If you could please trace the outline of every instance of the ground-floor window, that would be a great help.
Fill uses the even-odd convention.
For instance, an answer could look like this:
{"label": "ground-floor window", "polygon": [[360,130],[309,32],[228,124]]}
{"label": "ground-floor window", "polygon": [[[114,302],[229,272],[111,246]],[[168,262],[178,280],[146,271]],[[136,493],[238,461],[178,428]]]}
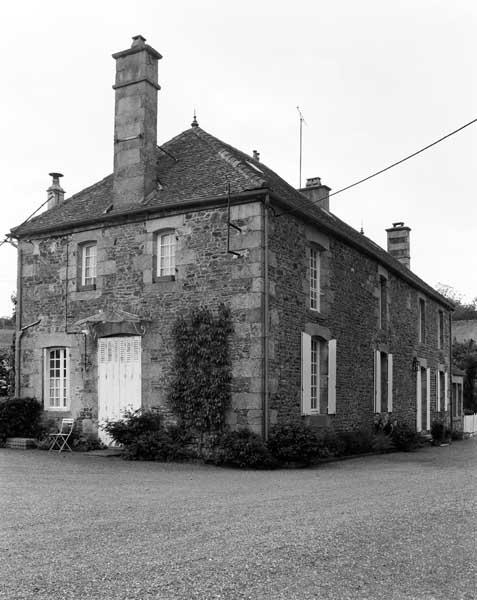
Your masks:
{"label": "ground-floor window", "polygon": [[63,347],[45,349],[45,365],[44,388],[44,401],[45,409],[50,410],[68,410],[69,406],[69,362],[68,349]]}
{"label": "ground-floor window", "polygon": [[302,411],[303,415],[326,414],[336,414],[336,340],[327,341],[318,337],[302,332]]}
{"label": "ground-floor window", "polygon": [[377,350],[375,351],[374,372],[374,409],[375,413],[388,412],[393,412],[393,355],[388,353]]}

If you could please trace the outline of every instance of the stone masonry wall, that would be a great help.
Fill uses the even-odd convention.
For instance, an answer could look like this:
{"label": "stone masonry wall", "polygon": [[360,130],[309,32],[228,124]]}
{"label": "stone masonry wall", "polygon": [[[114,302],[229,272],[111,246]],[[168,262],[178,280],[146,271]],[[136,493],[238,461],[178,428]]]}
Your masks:
{"label": "stone masonry wall", "polygon": [[[242,258],[226,253],[227,229],[227,215],[225,207],[98,228],[72,234],[20,242],[23,257],[22,280],[22,326],[41,319],[41,324],[28,330],[22,338],[21,394],[43,398],[43,348],[55,346],[69,347],[71,370],[71,414],[78,417],[86,411],[93,420],[97,419],[97,344],[89,335],[86,339],[86,363],[83,334],[71,333],[73,324],[78,320],[112,307],[137,314],[149,320],[142,341],[142,404],[147,407],[159,407],[166,413],[173,354],[171,328],[178,315],[187,315],[191,308],[200,305],[214,307],[223,302],[231,307],[234,329],[231,346],[233,378],[232,405],[227,421],[233,426],[247,425],[259,433],[262,425],[262,371],[263,233],[261,203],[253,203],[232,207],[231,219],[243,229],[231,234],[231,248],[242,250]],[[173,228],[177,235],[175,281],[164,280],[153,281],[153,241],[155,232]],[[86,241],[97,241],[97,290],[78,291],[77,278],[79,254],[78,245]],[[66,414],[48,411],[50,416],[58,418]]]}
{"label": "stone masonry wall", "polygon": [[[412,369],[413,357],[417,357],[423,366],[431,367],[431,421],[438,416],[436,402],[436,369],[449,369],[449,333],[448,314],[444,308],[357,250],[304,224],[296,218],[274,218],[271,214],[270,221],[271,355],[271,422],[301,419],[301,332],[307,330],[324,331],[337,342],[336,415],[330,415],[323,421],[337,430],[371,427],[378,415],[374,415],[374,350],[393,354],[393,414],[384,416],[416,427],[416,374]],[[315,244],[321,251],[321,308],[320,312],[309,309],[309,285],[308,258],[309,246]],[[383,330],[379,326],[379,281],[381,276],[386,277],[388,293],[387,304],[388,324]],[[426,317],[426,343],[418,343],[418,300],[425,297]],[[438,348],[438,310],[444,310],[444,347]]]}

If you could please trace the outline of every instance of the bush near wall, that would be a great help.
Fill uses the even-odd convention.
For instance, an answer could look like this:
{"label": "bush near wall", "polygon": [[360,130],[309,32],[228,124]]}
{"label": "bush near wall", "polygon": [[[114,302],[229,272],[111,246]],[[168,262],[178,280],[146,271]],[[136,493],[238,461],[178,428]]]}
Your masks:
{"label": "bush near wall", "polygon": [[182,423],[173,426],[164,424],[161,416],[157,411],[140,409],[134,412],[125,413],[123,420],[110,422],[103,426],[109,435],[124,448],[123,458],[129,460],[175,461],[198,458],[216,465],[246,468],[270,469],[282,466],[306,466],[320,463],[324,459],[358,455],[372,452],[385,453],[395,450],[410,451],[417,449],[421,444],[419,435],[404,425],[395,424],[389,433],[380,430],[375,433],[365,430],[336,433],[330,429],[316,429],[301,422],[277,425],[271,429],[269,439],[266,444],[260,436],[247,429],[232,431],[227,429],[208,435],[206,444],[198,443],[197,436],[189,433]]}
{"label": "bush near wall", "polygon": [[41,432],[41,421],[42,407],[40,403],[33,398],[12,398],[0,402],[0,445],[4,446],[6,438],[11,437],[16,437],[37,438]]}

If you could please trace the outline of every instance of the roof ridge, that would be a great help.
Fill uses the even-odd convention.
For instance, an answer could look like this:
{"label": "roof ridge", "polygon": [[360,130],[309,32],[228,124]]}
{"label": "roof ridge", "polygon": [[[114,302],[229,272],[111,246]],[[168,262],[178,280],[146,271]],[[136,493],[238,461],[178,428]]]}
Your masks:
{"label": "roof ridge", "polygon": [[240,156],[239,158],[234,157],[234,153],[242,154],[251,160],[253,158],[246,155],[246,154],[205,131],[199,127],[191,128],[193,134],[201,141],[213,149],[220,158],[240,172],[240,174],[248,178],[257,187],[264,187],[268,185],[268,182],[265,177],[261,177],[254,172],[252,172],[252,167],[245,165],[247,161]]}

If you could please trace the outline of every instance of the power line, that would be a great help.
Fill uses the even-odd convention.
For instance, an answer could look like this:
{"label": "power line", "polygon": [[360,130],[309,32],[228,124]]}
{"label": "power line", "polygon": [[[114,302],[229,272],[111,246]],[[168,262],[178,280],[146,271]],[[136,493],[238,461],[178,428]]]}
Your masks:
{"label": "power line", "polygon": [[477,122],[477,117],[471,121],[451,132],[442,137],[417,151],[394,163],[362,179],[356,182],[338,190],[329,195],[330,197],[347,190],[381,174],[419,154],[432,147],[462,130],[467,127]]}
{"label": "power line", "polygon": [[[371,179],[395,167],[425,151],[457,133],[469,126],[477,122],[477,117],[462,126],[409,155],[374,173],[340,189],[330,194],[329,197],[334,196]],[[293,211],[300,207],[298,204],[297,206],[286,210],[275,216],[280,216]],[[309,201],[318,206],[318,204],[312,200],[308,200],[308,202],[304,201],[302,202],[303,207],[309,206]]]}

